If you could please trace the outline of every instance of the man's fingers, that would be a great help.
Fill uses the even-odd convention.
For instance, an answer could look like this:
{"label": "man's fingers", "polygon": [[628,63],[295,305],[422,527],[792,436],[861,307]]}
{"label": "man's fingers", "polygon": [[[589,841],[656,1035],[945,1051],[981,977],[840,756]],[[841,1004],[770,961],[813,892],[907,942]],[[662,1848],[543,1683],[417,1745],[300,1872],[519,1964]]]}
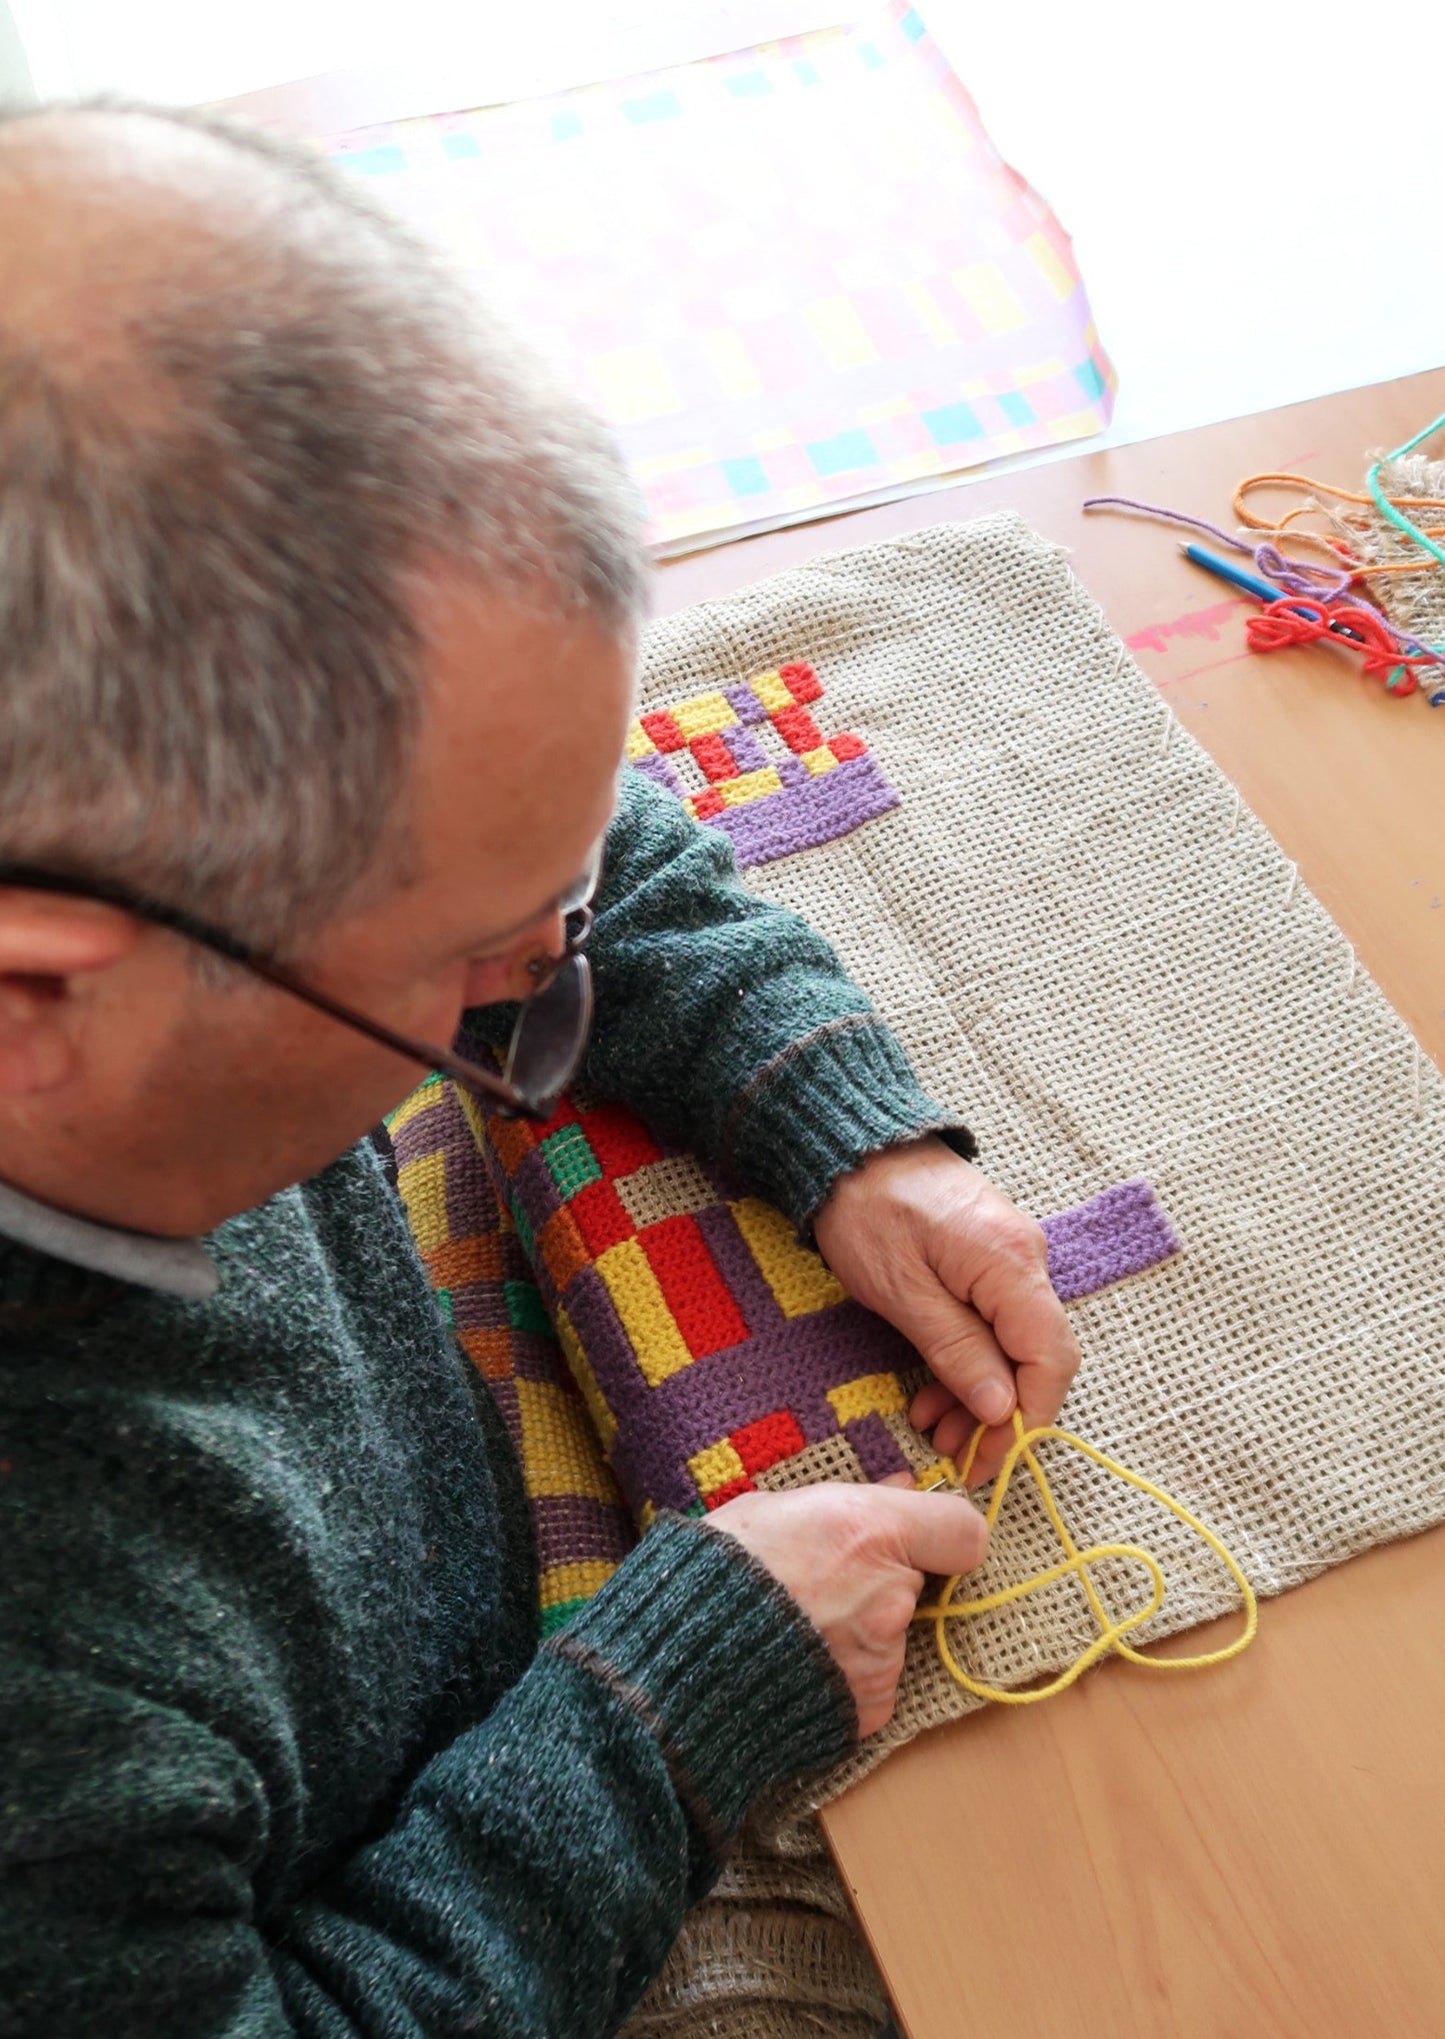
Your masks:
{"label": "man's fingers", "polygon": [[996,1340],[1018,1369],[1017,1389],[1022,1410],[1030,1423],[1051,1422],[1058,1414],[1080,1363],[1080,1349],[1066,1314],[1043,1272],[1032,1278],[1016,1278],[996,1284],[982,1281],[975,1292],[979,1306],[990,1320]]}
{"label": "man's fingers", "polygon": [[935,1378],[929,1381],[917,1391],[909,1406],[909,1421],[915,1429],[925,1432],[930,1430],[949,1409],[957,1406],[957,1399],[950,1387]]}
{"label": "man's fingers", "polygon": [[1014,1374],[1005,1353],[989,1325],[975,1309],[956,1300],[936,1279],[932,1294],[909,1299],[909,1307],[895,1311],[894,1320],[916,1346],[940,1382],[980,1420],[998,1425],[1009,1417],[1015,1402]]}
{"label": "man's fingers", "polygon": [[878,1501],[889,1508],[899,1557],[918,1572],[948,1576],[976,1568],[987,1554],[988,1529],[980,1512],[960,1495],[947,1493],[912,1493],[887,1489],[874,1488]]}
{"label": "man's fingers", "polygon": [[[978,1427],[977,1419],[966,1409],[956,1404],[937,1422],[932,1438],[934,1448],[940,1453],[956,1461],[961,1461]],[[1014,1431],[1011,1425],[999,1429],[999,1437],[1011,1439]]]}

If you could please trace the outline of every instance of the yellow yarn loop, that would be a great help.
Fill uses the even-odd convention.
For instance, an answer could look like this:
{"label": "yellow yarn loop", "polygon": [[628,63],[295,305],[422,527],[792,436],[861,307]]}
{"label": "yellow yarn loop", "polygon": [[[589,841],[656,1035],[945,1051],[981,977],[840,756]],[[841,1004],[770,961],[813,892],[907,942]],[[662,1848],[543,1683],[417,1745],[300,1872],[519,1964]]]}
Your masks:
{"label": "yellow yarn loop", "polygon": [[[1013,1416],[1015,1439],[995,1479],[985,1519],[992,1531],[1020,1460],[1027,1467],[1066,1555],[1063,1561],[1028,1579],[978,1598],[954,1599],[962,1573],[947,1580],[936,1603],[918,1607],[913,1619],[933,1622],[939,1656],[955,1682],[978,1697],[1003,1704],[1024,1705],[1048,1699],[1074,1683],[1091,1664],[1110,1651],[1146,1668],[1169,1671],[1199,1668],[1227,1660],[1243,1651],[1257,1634],[1257,1597],[1238,1563],[1216,1535],[1176,1498],[1071,1432],[1050,1424],[1027,1430],[1017,1407]],[[1162,1605],[1167,1587],[1161,1567],[1147,1551],[1131,1543],[1104,1543],[1079,1550],[1060,1512],[1032,1447],[1050,1438],[1074,1448],[1128,1484],[1151,1496],[1195,1532],[1219,1557],[1240,1587],[1245,1620],[1242,1633],[1219,1650],[1187,1657],[1154,1657],[1133,1648],[1122,1639],[1149,1619]],[[948,1621],[978,1615],[1021,1599],[1069,1574],[1078,1577],[1102,1632],[1063,1673],[1041,1687],[1021,1691],[991,1686],[974,1679],[956,1659],[947,1638]],[[1092,1563],[1110,1557],[1131,1559],[1143,1565],[1152,1577],[1152,1591],[1146,1604],[1117,1622],[1108,1614],[1087,1569]],[[982,1425],[975,1432],[959,1472],[965,1483],[985,1432]]]}

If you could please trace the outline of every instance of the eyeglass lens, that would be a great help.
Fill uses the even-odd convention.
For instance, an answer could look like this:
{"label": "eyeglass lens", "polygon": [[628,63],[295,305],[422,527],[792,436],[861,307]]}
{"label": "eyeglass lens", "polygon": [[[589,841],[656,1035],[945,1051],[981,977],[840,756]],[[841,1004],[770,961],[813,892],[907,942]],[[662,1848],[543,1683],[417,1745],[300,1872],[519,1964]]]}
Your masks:
{"label": "eyeglass lens", "polygon": [[511,1039],[503,1076],[527,1099],[552,1102],[577,1070],[593,1014],[590,968],[584,955],[573,953],[564,958],[548,985],[524,1005]]}

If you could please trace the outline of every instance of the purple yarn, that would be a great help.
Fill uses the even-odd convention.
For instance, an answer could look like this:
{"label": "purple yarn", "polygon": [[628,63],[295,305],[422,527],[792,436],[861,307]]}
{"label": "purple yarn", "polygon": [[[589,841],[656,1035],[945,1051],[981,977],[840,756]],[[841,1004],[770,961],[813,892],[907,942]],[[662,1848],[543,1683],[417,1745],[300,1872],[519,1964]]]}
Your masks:
{"label": "purple yarn", "polygon": [[1074,1300],[1155,1265],[1179,1251],[1180,1242],[1147,1179],[1134,1178],[1109,1187],[1082,1204],[1045,1218],[1041,1223],[1047,1240],[1049,1280],[1061,1301]]}
{"label": "purple yarn", "polygon": [[[1349,572],[1286,556],[1268,539],[1253,546],[1205,519],[1122,496],[1104,496],[1085,500],[1081,507],[1086,511],[1101,508],[1123,509],[1206,533],[1223,545],[1252,559],[1258,571],[1285,593],[1328,602],[1348,595],[1351,604],[1375,617],[1405,651],[1444,666],[1445,656],[1394,624],[1377,606],[1351,589]],[[1430,697],[1432,706],[1445,702],[1445,693]]]}
{"label": "purple yarn", "polygon": [[[1287,557],[1271,541],[1262,541],[1253,548],[1254,563],[1261,574],[1289,593],[1312,596],[1327,602],[1350,593],[1352,576],[1345,569],[1333,569],[1319,564]],[[1249,550],[1241,544],[1240,550]],[[1358,606],[1371,606],[1357,602]]]}
{"label": "purple yarn", "polygon": [[1288,557],[1267,541],[1253,548],[1234,534],[1202,518],[1154,506],[1135,499],[1120,496],[1085,499],[1083,510],[1107,507],[1126,509],[1206,533],[1223,546],[1252,558],[1260,573],[1289,593],[1328,600],[1346,592],[1351,578],[1347,572]]}

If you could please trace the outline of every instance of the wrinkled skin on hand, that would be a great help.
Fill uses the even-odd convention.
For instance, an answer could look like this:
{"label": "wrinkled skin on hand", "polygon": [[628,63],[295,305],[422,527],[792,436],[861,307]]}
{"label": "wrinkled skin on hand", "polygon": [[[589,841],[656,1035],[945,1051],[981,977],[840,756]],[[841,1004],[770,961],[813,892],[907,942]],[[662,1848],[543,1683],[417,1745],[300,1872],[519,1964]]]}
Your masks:
{"label": "wrinkled skin on hand", "polygon": [[976,1568],[986,1554],[988,1530],[973,1503],[956,1494],[910,1492],[905,1485],[825,1483],[788,1493],[750,1492],[737,1496],[709,1516],[710,1526],[733,1536],[770,1570],[817,1627],[853,1692],[861,1736],[880,1729],[893,1713],[908,1631],[927,1574],[951,1575]]}
{"label": "wrinkled skin on hand", "polygon": [[909,1416],[950,1457],[963,1453],[978,1421],[990,1426],[969,1478],[978,1484],[994,1476],[1012,1440],[1011,1412],[1017,1405],[1029,1426],[1056,1419],[1080,1361],[1078,1344],[1048,1279],[1046,1244],[1041,1227],[938,1139],[929,1137],[879,1153],[838,1181],[814,1220],[815,1236],[826,1261],[850,1294],[893,1324],[916,1346],[936,1377],[917,1392]]}

